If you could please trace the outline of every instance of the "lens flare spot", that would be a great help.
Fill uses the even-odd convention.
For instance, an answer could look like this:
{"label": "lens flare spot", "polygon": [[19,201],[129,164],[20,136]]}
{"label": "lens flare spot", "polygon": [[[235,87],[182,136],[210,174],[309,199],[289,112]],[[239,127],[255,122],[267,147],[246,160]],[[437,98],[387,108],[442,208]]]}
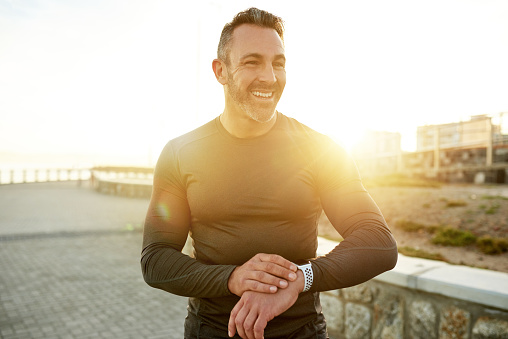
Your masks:
{"label": "lens flare spot", "polygon": [[157,210],[158,214],[162,219],[166,221],[170,219],[170,212],[168,206],[162,203],[159,203],[157,207]]}

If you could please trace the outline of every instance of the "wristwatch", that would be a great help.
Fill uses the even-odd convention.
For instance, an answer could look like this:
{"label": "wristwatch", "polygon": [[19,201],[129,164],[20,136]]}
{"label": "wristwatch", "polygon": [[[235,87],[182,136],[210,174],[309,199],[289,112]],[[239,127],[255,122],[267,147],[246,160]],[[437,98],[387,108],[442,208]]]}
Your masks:
{"label": "wristwatch", "polygon": [[297,265],[297,268],[303,272],[305,283],[304,288],[302,292],[306,292],[309,291],[312,285],[313,281],[313,273],[312,266],[310,262],[301,265]]}

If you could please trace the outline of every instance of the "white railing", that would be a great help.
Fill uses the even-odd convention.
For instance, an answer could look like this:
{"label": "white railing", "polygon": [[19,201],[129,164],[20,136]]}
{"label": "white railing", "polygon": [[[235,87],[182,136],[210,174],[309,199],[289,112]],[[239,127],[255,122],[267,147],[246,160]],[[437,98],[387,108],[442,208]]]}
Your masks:
{"label": "white railing", "polygon": [[78,168],[80,169],[72,168],[47,168],[43,169],[0,169],[0,184],[8,184],[27,183],[42,182],[65,181],[77,181],[90,179],[91,171],[89,168]]}

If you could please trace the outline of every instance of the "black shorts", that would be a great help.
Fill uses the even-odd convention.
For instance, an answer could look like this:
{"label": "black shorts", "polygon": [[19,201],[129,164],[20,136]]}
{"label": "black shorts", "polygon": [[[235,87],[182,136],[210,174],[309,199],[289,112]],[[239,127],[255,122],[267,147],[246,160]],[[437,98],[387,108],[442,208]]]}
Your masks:
{"label": "black shorts", "polygon": [[[227,331],[222,330],[204,323],[202,322],[200,318],[189,312],[185,320],[184,331],[184,339],[216,339],[229,338]],[[328,339],[328,336],[326,328],[326,323],[323,317],[318,317],[315,321],[311,321],[295,331],[288,336],[277,338],[270,337],[270,339]],[[236,339],[240,339],[237,333],[233,338]]]}

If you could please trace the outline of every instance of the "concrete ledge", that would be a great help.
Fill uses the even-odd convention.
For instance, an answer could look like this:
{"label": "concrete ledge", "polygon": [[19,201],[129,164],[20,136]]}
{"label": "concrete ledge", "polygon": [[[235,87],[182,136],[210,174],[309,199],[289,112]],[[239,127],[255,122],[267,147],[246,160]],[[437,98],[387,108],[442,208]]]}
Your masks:
{"label": "concrete ledge", "polygon": [[417,282],[417,288],[427,292],[440,294],[458,299],[465,300],[502,309],[508,309],[508,274],[494,271],[455,265],[449,265],[433,269],[419,275]]}
{"label": "concrete ledge", "polygon": [[[452,265],[444,262],[408,257],[400,254],[395,268],[374,278],[378,281],[425,292],[438,294],[457,299],[497,308],[508,311],[508,274],[506,273],[457,265]],[[318,238],[318,255],[323,255],[331,251],[339,243],[322,238]]]}
{"label": "concrete ledge", "polygon": [[451,266],[445,262],[418,258],[406,257],[406,256],[399,254],[397,264],[395,268],[376,277],[375,279],[384,282],[403,287],[407,287],[417,289],[418,287],[418,277],[422,274],[428,271],[445,266]]}

